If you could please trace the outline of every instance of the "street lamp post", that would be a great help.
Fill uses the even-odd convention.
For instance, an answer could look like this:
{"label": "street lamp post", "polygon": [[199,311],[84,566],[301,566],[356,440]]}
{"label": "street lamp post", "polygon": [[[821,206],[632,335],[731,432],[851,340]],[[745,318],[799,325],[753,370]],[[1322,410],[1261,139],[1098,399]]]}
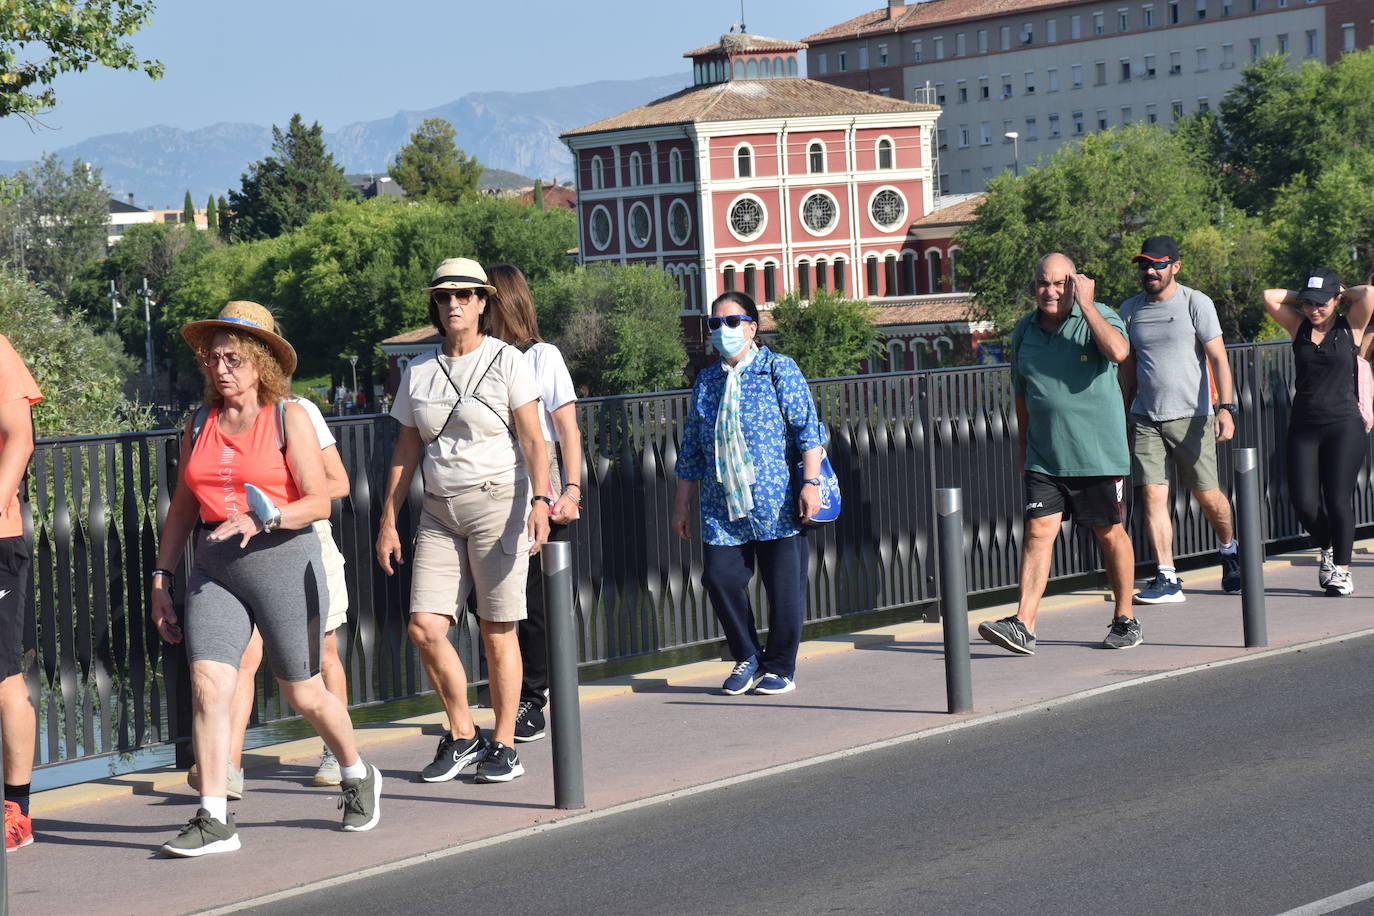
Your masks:
{"label": "street lamp post", "polygon": [[1013,144],[1014,170],[1014,175],[1019,177],[1019,132],[1015,131],[1009,131],[1004,133],[1004,137],[1011,140]]}
{"label": "street lamp post", "polygon": [[145,346],[146,372],[150,380],[154,379],[155,375],[151,329],[150,307],[153,303],[152,292],[147,283],[146,277],[144,277],[140,288],[137,292],[143,299],[145,318]]}
{"label": "street lamp post", "polygon": [[356,367],[359,357],[356,355],[349,355],[349,359],[352,371],[352,377],[353,385],[352,387],[355,404],[358,393],[358,389],[356,371]]}

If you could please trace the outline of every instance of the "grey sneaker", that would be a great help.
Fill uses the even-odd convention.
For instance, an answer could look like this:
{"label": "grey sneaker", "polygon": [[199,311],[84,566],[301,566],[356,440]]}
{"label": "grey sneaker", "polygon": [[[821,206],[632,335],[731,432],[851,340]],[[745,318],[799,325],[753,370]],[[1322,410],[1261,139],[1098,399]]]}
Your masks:
{"label": "grey sneaker", "polygon": [[1142,645],[1143,637],[1141,626],[1137,620],[1123,616],[1117,616],[1112,621],[1109,632],[1102,645],[1106,649],[1127,649]]}
{"label": "grey sneaker", "polygon": [[1353,580],[1349,570],[1335,567],[1325,586],[1325,594],[1332,597],[1347,596],[1354,594]]}
{"label": "grey sneaker", "polygon": [[340,784],[341,780],[340,766],[335,756],[328,746],[324,746],[321,755],[321,762],[313,778],[313,786],[335,786]]}
{"label": "grey sneaker", "polygon": [[181,830],[177,837],[164,844],[160,849],[164,854],[177,857],[196,857],[209,854],[235,851],[241,848],[232,814],[228,815],[227,823],[217,820],[204,808],[199,808],[196,813]]}
{"label": "grey sneaker", "polygon": [[[244,772],[228,762],[227,767],[227,799],[232,800],[242,800],[244,787]],[[198,794],[201,792],[200,777],[198,765],[193,764],[188,773],[187,782],[190,788]]]}
{"label": "grey sneaker", "polygon": [[370,830],[378,823],[380,816],[380,802],[383,779],[381,772],[374,766],[368,763],[368,774],[362,778],[345,779],[340,782],[340,796],[338,807],[343,810],[342,829],[346,831],[358,832]]}
{"label": "grey sneaker", "polygon": [[1326,589],[1337,568],[1334,562],[1333,551],[1330,547],[1320,550],[1319,557],[1319,566],[1318,579],[1320,588]]}
{"label": "grey sneaker", "polygon": [[1036,647],[1036,640],[1019,618],[1014,615],[1006,618],[981,623],[978,628],[979,635],[989,642],[1016,654],[1033,655]]}

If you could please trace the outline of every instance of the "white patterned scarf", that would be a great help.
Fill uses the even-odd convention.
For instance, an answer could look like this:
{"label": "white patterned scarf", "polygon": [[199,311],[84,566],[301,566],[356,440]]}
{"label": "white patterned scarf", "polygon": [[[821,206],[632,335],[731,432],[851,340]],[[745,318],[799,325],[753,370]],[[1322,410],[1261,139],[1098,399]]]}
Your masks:
{"label": "white patterned scarf", "polygon": [[714,430],[716,478],[724,487],[729,518],[733,521],[745,517],[753,507],[752,486],[756,478],[752,459],[744,435],[741,414],[741,371],[752,362],[758,353],[757,347],[751,343],[745,356],[733,367],[722,359],[721,365],[725,373],[725,382]]}

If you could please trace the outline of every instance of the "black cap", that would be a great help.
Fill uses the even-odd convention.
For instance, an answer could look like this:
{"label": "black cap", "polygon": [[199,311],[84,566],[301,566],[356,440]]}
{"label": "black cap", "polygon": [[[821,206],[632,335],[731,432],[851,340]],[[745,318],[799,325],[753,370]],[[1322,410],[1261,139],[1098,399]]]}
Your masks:
{"label": "black cap", "polygon": [[1146,239],[1142,246],[1141,253],[1132,259],[1133,262],[1148,262],[1163,266],[1172,261],[1177,261],[1179,257],[1178,247],[1174,237],[1166,235],[1158,235]]}
{"label": "black cap", "polygon": [[1338,274],[1333,269],[1322,267],[1316,267],[1306,272],[1304,286],[1297,293],[1297,299],[1324,304],[1341,291],[1341,285]]}

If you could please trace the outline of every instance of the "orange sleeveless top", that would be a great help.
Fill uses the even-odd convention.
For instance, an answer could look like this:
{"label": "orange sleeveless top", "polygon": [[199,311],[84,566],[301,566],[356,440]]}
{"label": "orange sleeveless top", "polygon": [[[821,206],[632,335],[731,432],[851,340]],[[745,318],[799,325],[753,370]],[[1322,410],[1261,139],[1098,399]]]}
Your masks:
{"label": "orange sleeveless top", "polygon": [[283,450],[278,448],[274,408],[269,405],[261,408],[252,427],[236,435],[227,435],[219,427],[219,408],[211,408],[182,477],[200,504],[201,518],[206,523],[220,523],[235,514],[249,511],[244,493],[244,484],[251,483],[266,493],[279,508],[300,498],[300,492],[292,476]]}

